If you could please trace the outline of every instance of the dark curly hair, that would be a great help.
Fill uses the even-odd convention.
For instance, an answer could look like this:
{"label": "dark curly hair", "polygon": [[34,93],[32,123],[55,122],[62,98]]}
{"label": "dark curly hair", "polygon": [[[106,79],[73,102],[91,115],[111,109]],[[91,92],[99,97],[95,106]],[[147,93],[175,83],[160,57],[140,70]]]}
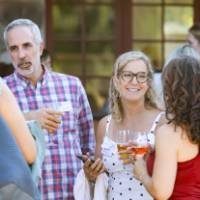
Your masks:
{"label": "dark curly hair", "polygon": [[164,98],[166,109],[166,117],[169,121],[169,123],[173,123],[176,127],[178,126],[185,130],[191,142],[195,143],[200,145],[200,62],[194,58],[187,56],[181,56],[171,60],[164,69],[162,76],[163,85],[164,93]]}

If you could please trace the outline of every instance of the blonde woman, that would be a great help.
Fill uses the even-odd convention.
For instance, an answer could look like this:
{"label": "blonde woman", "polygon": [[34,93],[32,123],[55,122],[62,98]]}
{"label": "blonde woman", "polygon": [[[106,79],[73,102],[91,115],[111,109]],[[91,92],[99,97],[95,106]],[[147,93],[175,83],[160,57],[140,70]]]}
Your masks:
{"label": "blonde woman", "polygon": [[[154,144],[154,132],[158,124],[162,117],[163,112],[158,107],[154,98],[155,94],[152,87],[153,73],[151,64],[148,57],[144,53],[137,51],[130,51],[119,56],[114,64],[113,75],[110,82],[110,90],[109,94],[111,114],[103,118],[99,123],[96,135],[96,139],[97,143],[96,148],[96,158],[98,158],[93,165],[89,160],[85,164],[85,173],[89,180],[95,180],[96,176],[101,172],[104,165],[109,175],[109,179],[108,200],[131,200],[138,199],[151,200],[152,198],[143,186],[141,182],[134,178],[132,172],[134,166],[131,164],[124,165],[122,161],[119,158],[115,134],[118,130],[122,130],[126,129],[136,131],[148,132],[149,143],[153,146]],[[99,158],[103,161],[102,165]]]}

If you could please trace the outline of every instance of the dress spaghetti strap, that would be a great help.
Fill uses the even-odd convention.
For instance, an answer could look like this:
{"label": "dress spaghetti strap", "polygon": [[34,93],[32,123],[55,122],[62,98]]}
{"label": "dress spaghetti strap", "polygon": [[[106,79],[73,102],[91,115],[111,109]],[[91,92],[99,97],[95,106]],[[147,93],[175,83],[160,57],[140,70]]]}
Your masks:
{"label": "dress spaghetti strap", "polygon": [[164,113],[165,112],[160,112],[156,117],[152,124],[152,125],[148,133],[148,142],[153,148],[155,144],[155,130],[160,120],[160,119]]}
{"label": "dress spaghetti strap", "polygon": [[149,132],[151,133],[155,131],[156,127],[158,124],[160,120],[160,119],[164,113],[165,112],[160,112],[156,117],[153,122]]}
{"label": "dress spaghetti strap", "polygon": [[107,118],[106,123],[105,132],[105,136],[108,136],[108,131],[109,129],[112,116],[110,114]]}

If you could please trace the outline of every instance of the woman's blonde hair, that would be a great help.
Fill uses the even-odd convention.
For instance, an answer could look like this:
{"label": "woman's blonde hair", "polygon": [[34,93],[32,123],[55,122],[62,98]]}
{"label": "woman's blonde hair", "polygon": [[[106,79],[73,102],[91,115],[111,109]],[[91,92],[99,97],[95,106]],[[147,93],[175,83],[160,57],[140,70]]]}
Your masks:
{"label": "woman's blonde hair", "polygon": [[153,88],[153,71],[151,63],[148,57],[143,53],[139,51],[130,51],[122,54],[117,58],[113,68],[113,76],[112,76],[110,81],[109,96],[109,103],[110,109],[113,119],[114,119],[120,122],[122,120],[123,116],[123,111],[120,98],[120,95],[114,84],[114,77],[119,77],[119,72],[123,70],[123,69],[130,61],[137,60],[143,60],[147,67],[148,77],[148,82],[149,88],[146,93],[145,96],[145,106],[148,107],[158,108],[156,101],[156,94]]}

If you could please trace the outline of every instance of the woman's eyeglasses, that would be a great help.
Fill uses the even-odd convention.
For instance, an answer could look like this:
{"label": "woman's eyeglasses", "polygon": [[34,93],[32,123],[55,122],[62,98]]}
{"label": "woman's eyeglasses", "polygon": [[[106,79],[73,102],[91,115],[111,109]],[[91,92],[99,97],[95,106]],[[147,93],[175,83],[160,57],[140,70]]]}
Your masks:
{"label": "woman's eyeglasses", "polygon": [[119,74],[119,76],[123,81],[128,82],[132,82],[134,78],[135,77],[136,77],[136,81],[139,83],[143,83],[147,81],[148,77],[146,73],[144,72],[132,73],[134,72],[128,71],[121,71]]}

